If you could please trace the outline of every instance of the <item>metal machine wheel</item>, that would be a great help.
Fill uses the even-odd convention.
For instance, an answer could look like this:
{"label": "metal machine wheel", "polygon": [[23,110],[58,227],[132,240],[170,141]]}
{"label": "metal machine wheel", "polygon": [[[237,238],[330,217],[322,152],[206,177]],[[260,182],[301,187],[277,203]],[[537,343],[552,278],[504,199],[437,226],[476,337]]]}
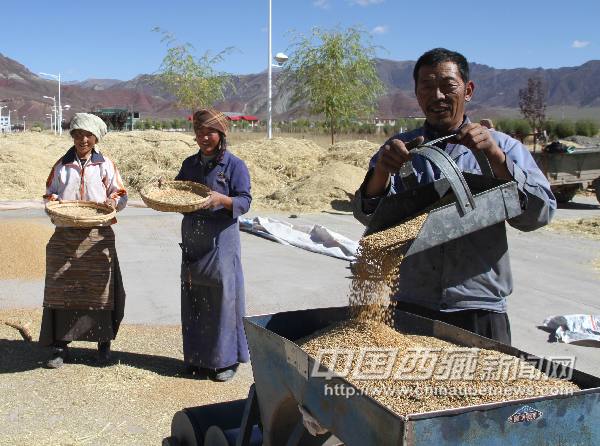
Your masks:
{"label": "metal machine wheel", "polygon": [[198,408],[187,408],[180,411],[175,414],[171,424],[171,437],[169,437],[170,444],[165,445],[163,440],[163,446],[202,446],[206,429],[201,423],[197,423],[196,418],[199,414],[190,412]]}
{"label": "metal machine wheel", "polygon": [[241,446],[259,446],[262,442],[262,434],[257,425],[259,421],[258,406],[252,385],[248,398],[239,400],[183,409],[174,415],[171,425],[171,436],[164,439],[162,446],[227,446],[236,444],[237,438],[241,436]]}
{"label": "metal machine wheel", "polygon": [[162,440],[162,446],[181,446],[180,441],[175,438],[171,436],[167,437]]}
{"label": "metal machine wheel", "polygon": [[227,436],[227,435],[222,429],[217,426],[211,426],[206,433],[204,441],[205,446],[235,446],[235,438],[232,437],[232,435]]}
{"label": "metal machine wheel", "polygon": [[579,189],[579,185],[565,185],[567,186],[562,186],[554,188],[552,190],[558,203],[566,203],[572,200],[576,193]]}
{"label": "metal machine wheel", "polygon": [[592,183],[593,189],[594,187],[596,197],[599,203],[600,203],[600,178],[596,178]]}
{"label": "metal machine wheel", "polygon": [[[204,441],[204,446],[235,446],[241,431],[239,428],[228,430],[223,430],[218,426],[214,425],[207,430]],[[249,441],[248,446],[260,446],[262,443],[262,434],[260,430],[257,426],[254,426]]]}

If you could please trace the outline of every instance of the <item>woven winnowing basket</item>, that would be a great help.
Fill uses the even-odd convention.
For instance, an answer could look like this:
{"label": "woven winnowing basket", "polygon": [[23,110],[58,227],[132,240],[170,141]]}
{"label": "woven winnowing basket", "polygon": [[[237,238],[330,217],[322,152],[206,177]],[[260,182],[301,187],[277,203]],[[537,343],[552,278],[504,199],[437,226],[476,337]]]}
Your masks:
{"label": "woven winnowing basket", "polygon": [[[51,220],[55,224],[73,227],[93,227],[106,225],[112,221],[115,217],[116,213],[115,209],[105,204],[88,201],[49,201],[46,205],[45,209]],[[77,215],[77,209],[81,209],[83,214],[83,211],[93,209],[101,212],[93,216],[87,215]]]}
{"label": "woven winnowing basket", "polygon": [[174,181],[163,181],[159,183],[155,183],[145,186],[140,192],[142,199],[147,206],[158,211],[169,212],[177,212],[182,213],[195,211],[201,208],[202,204],[208,200],[210,189],[206,186],[197,182],[187,181]]}

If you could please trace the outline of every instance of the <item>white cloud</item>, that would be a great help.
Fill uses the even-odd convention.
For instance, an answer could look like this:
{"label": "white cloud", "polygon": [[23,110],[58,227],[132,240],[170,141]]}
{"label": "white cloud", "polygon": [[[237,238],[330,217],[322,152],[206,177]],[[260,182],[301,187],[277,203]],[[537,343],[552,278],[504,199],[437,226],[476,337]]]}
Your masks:
{"label": "white cloud", "polygon": [[383,34],[387,33],[389,28],[388,27],[387,25],[380,25],[375,27],[374,27],[371,32],[373,34]]}
{"label": "white cloud", "polygon": [[383,3],[384,0],[351,0],[350,2],[351,4],[355,4],[361,6],[369,6],[375,4]]}
{"label": "white cloud", "polygon": [[328,9],[330,6],[329,0],[315,0],[314,2],[313,0],[313,5],[319,8],[324,9]]}
{"label": "white cloud", "polygon": [[573,41],[573,42],[571,46],[574,48],[582,48],[587,47],[591,42],[589,41],[577,40]]}

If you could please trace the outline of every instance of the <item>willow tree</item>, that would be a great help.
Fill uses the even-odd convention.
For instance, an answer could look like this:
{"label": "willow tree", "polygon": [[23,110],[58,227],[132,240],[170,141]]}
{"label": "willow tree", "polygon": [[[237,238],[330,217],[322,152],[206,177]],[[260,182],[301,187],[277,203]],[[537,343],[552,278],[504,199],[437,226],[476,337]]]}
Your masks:
{"label": "willow tree", "polygon": [[227,48],[213,56],[208,50],[200,57],[196,58],[193,54],[194,49],[192,45],[188,43],[178,44],[171,33],[163,31],[158,27],[152,30],[163,34],[162,41],[167,43],[167,52],[163,59],[157,75],[157,82],[177,99],[178,106],[191,111],[212,106],[215,102],[222,101],[225,97],[224,93],[227,88],[233,88],[230,76],[215,69],[215,65],[223,61],[225,56],[231,52],[233,48]]}
{"label": "willow tree", "polygon": [[375,109],[377,99],[385,90],[378,76],[374,61],[375,47],[370,44],[370,37],[365,31],[354,28],[343,30],[335,29],[330,31],[314,28],[310,36],[298,35],[294,36],[289,51],[290,57],[283,70],[281,79],[282,85],[290,87],[292,94],[291,100],[293,104],[308,102],[309,113],[324,117],[325,125],[330,131],[332,145],[335,141],[335,136],[343,125],[354,119],[362,119],[372,116]]}

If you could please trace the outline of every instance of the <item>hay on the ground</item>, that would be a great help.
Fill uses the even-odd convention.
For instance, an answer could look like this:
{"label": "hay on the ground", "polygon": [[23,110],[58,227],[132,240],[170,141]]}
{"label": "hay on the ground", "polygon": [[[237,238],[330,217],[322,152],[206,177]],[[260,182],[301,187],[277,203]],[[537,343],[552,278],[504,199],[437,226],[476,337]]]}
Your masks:
{"label": "hay on the ground", "polygon": [[[349,209],[349,200],[362,181],[371,156],[377,150],[378,144],[362,141],[352,141],[340,142],[328,148],[306,139],[276,137],[271,140],[252,134],[243,142],[241,135],[237,134],[229,149],[247,164],[252,179],[253,209],[312,212],[335,209]],[[114,161],[120,171],[131,198],[138,199],[141,188],[161,178],[173,179],[177,174],[185,158],[196,153],[198,149],[191,133],[151,131],[135,131],[131,132],[110,132],[97,147]],[[67,135],[57,136],[46,133],[25,132],[0,138],[0,200],[40,199],[45,191],[45,181],[53,165],[72,145],[72,139]]]}
{"label": "hay on the ground", "polygon": [[594,239],[600,239],[600,217],[593,217],[589,218],[569,219],[556,219],[552,221],[550,225],[546,226],[547,230],[575,235],[579,235]]}

